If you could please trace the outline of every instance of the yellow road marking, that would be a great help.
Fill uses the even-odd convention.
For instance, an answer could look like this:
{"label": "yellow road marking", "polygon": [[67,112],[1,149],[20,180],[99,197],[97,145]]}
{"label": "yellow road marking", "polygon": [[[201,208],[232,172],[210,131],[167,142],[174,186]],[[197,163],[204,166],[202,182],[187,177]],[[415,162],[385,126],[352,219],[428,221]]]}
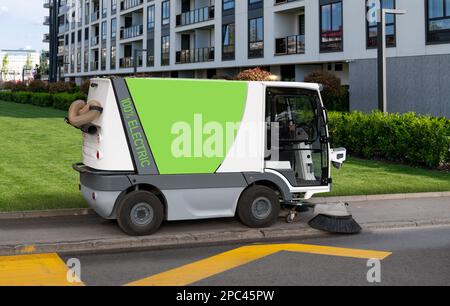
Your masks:
{"label": "yellow road marking", "polygon": [[242,247],[229,251],[186,265],[130,283],[128,286],[185,286],[215,275],[265,257],[282,251],[295,252],[314,254],[356,258],[361,259],[377,259],[382,260],[390,255],[390,252],[375,251],[333,247],[313,245],[297,244],[274,244],[272,245],[254,245]]}
{"label": "yellow road marking", "polygon": [[24,254],[31,253],[35,252],[36,249],[34,245],[27,245],[29,246],[25,246],[19,249],[19,253]]}
{"label": "yellow road marking", "polygon": [[0,286],[57,286],[80,285],[84,285],[81,283],[70,283],[67,279],[67,274],[68,268],[62,260],[57,254],[54,253],[50,254],[23,255],[13,256],[8,256],[0,257]]}

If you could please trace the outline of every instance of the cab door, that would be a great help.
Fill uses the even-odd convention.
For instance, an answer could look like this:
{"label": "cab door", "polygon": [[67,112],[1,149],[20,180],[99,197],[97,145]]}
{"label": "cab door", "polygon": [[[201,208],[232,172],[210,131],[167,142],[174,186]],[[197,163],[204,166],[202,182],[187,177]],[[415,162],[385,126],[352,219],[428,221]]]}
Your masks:
{"label": "cab door", "polygon": [[329,184],[329,177],[328,154],[329,150],[325,114],[317,91],[303,89],[271,87],[266,90],[266,109],[267,145],[266,168],[271,168],[279,172],[287,178],[293,187],[320,186]]}

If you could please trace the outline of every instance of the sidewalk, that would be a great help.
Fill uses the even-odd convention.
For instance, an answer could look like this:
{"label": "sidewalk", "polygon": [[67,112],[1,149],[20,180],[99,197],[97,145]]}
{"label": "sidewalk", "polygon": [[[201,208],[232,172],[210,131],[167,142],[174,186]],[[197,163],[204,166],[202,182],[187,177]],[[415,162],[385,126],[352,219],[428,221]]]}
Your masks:
{"label": "sidewalk", "polygon": [[[300,214],[293,224],[288,224],[280,216],[280,221],[272,227],[267,229],[250,229],[242,225],[236,219],[224,219],[165,223],[156,235],[144,237],[129,237],[122,233],[114,222],[104,220],[92,214],[80,216],[24,219],[0,220],[0,255],[11,255],[29,253],[38,253],[59,252],[63,253],[113,251],[124,249],[155,249],[231,243],[263,242],[278,240],[300,239],[328,235],[310,228],[306,223],[312,216],[311,212]],[[362,226],[364,230],[440,225],[450,225],[450,197],[386,200],[350,202],[354,217]]]}

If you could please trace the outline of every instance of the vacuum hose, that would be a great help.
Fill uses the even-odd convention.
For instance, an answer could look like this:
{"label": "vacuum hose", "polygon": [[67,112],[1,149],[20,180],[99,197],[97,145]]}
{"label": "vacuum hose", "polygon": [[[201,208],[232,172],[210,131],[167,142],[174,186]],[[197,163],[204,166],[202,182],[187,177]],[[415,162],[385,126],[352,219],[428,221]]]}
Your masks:
{"label": "vacuum hose", "polygon": [[97,128],[91,123],[95,120],[100,116],[103,110],[99,101],[93,100],[86,102],[82,100],[77,100],[72,103],[69,109],[68,116],[66,120],[68,123],[86,133],[93,134],[97,133]]}

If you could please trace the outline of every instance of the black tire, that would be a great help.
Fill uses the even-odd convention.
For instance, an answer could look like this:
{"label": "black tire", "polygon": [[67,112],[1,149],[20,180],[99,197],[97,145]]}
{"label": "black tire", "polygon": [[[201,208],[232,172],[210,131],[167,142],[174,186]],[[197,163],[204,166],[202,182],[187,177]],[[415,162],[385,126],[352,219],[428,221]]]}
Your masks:
{"label": "black tire", "polygon": [[134,191],[124,196],[124,197],[118,204],[117,210],[118,224],[121,229],[127,234],[133,236],[140,236],[153,234],[158,230],[164,218],[164,207],[158,197],[151,192],[138,190],[140,191]]}
{"label": "black tire", "polygon": [[[247,189],[242,193],[238,203],[237,212],[238,217],[243,224],[252,228],[263,228],[268,227],[275,223],[280,213],[280,204],[278,198],[278,196],[275,191],[268,187],[255,185]],[[260,204],[267,209],[258,210]]]}

